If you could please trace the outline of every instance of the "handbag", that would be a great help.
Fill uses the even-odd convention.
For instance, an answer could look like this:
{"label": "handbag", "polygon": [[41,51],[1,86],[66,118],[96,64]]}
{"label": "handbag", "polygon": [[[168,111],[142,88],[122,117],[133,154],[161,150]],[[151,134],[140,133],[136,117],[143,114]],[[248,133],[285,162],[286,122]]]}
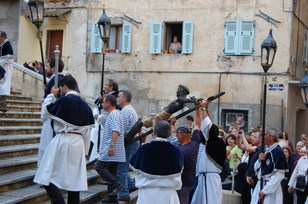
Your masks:
{"label": "handbag", "polygon": [[307,176],[303,175],[298,175],[296,179],[296,188],[299,189],[304,189],[306,184],[305,177]]}
{"label": "handbag", "polygon": [[308,173],[308,169],[307,168],[306,175],[298,175],[296,179],[296,188],[299,189],[304,189],[306,185],[306,181],[305,177],[306,177]]}

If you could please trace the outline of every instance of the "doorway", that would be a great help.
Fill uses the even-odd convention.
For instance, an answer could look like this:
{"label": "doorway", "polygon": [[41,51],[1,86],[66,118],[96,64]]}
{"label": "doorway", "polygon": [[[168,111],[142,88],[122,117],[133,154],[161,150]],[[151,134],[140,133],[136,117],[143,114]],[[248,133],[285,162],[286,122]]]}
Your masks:
{"label": "doorway", "polygon": [[59,45],[60,55],[59,53],[59,58],[62,59],[62,55],[63,39],[63,30],[50,30],[48,31],[47,32],[47,50],[46,48],[47,54],[46,52],[47,60],[48,60],[55,57],[54,54],[54,50],[55,52],[56,45]]}

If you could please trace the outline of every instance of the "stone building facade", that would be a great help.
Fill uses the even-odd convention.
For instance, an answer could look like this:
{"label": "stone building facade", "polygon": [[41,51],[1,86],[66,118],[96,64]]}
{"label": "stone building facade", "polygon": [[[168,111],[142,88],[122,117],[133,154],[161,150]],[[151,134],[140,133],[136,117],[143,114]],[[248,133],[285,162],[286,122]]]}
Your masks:
{"label": "stone building facade", "polygon": [[[65,65],[65,72],[69,72],[78,79],[82,94],[93,99],[99,94],[102,68],[102,44],[97,35],[95,25],[102,13],[104,7],[112,22],[112,33],[105,59],[105,80],[111,78],[117,81],[122,89],[130,89],[134,96],[133,103],[140,115],[145,116],[160,110],[176,97],[176,89],[180,83],[189,87],[192,96],[205,98],[224,90],[225,95],[211,105],[211,113],[213,121],[227,128],[230,122],[240,118],[245,120],[245,128],[255,127],[261,124],[261,115],[263,95],[263,70],[260,64],[261,54],[260,46],[271,28],[278,47],[275,60],[269,72],[268,83],[266,124],[289,133],[293,142],[297,140],[300,134],[308,131],[308,112],[302,101],[298,88],[298,82],[304,75],[305,50],[308,20],[308,4],[303,0],[274,0],[270,2],[266,0],[205,0],[157,1],[143,0],[138,1],[128,0],[90,0],[86,1],[70,0],[64,1],[46,0],[45,18],[42,27],[45,58],[52,56],[51,42],[54,31],[62,31],[62,43],[61,52]],[[22,13],[19,20],[18,63],[40,58],[38,42],[35,35],[36,31],[27,14]],[[167,53],[172,39],[176,34],[183,46],[178,54]],[[26,8],[25,4],[20,8]]]}

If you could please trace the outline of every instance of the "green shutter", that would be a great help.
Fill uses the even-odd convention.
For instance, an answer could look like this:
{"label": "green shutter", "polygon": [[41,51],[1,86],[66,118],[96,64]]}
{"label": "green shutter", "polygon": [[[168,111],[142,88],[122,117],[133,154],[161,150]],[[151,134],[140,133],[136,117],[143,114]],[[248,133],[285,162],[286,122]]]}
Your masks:
{"label": "green shutter", "polygon": [[122,29],[122,53],[130,53],[131,51],[131,38],[132,24],[128,23],[124,23]]}
{"label": "green shutter", "polygon": [[183,33],[182,40],[182,53],[187,53],[185,54],[192,53],[193,47],[193,22],[191,21],[184,21],[183,24],[183,30],[182,35]]}
{"label": "green shutter", "polygon": [[224,49],[224,53],[227,55],[234,55],[238,53],[238,40],[237,35],[238,37],[237,26],[237,22],[235,21],[229,21],[225,22],[225,26]]}
{"label": "green shutter", "polygon": [[98,26],[97,24],[92,24],[91,35],[91,48],[90,52],[93,53],[102,53],[102,45],[103,43],[99,33]]}
{"label": "green shutter", "polygon": [[240,29],[239,32],[239,50],[238,54],[245,55],[249,55],[253,54],[254,48],[254,40],[255,22],[253,21],[239,21],[238,24]]}
{"label": "green shutter", "polygon": [[162,23],[160,22],[152,22],[150,25],[150,48],[149,52],[154,54],[158,54],[162,53]]}

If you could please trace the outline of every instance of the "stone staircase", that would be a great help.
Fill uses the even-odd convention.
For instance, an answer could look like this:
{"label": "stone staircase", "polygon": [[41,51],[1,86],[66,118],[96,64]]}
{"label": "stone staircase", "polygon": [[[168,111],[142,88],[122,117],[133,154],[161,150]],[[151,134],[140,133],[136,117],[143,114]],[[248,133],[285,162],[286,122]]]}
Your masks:
{"label": "stone staircase", "polygon": [[[13,204],[17,203],[30,204],[45,204],[50,203],[49,199],[44,188],[39,187],[37,184],[33,183],[33,179],[37,168],[37,156],[40,136],[42,125],[40,119],[40,114],[41,102],[33,101],[28,97],[23,97],[20,92],[11,92],[11,95],[7,99],[9,110],[5,113],[0,112],[0,204]],[[98,184],[100,177],[94,169],[94,164],[88,164],[87,167],[89,189],[85,192],[81,192],[81,203],[86,204],[94,204],[99,203],[102,198],[107,196],[107,186],[105,185]],[[131,195],[132,201],[128,203],[136,203],[137,192],[133,192]],[[68,195],[63,191],[65,197]]]}

